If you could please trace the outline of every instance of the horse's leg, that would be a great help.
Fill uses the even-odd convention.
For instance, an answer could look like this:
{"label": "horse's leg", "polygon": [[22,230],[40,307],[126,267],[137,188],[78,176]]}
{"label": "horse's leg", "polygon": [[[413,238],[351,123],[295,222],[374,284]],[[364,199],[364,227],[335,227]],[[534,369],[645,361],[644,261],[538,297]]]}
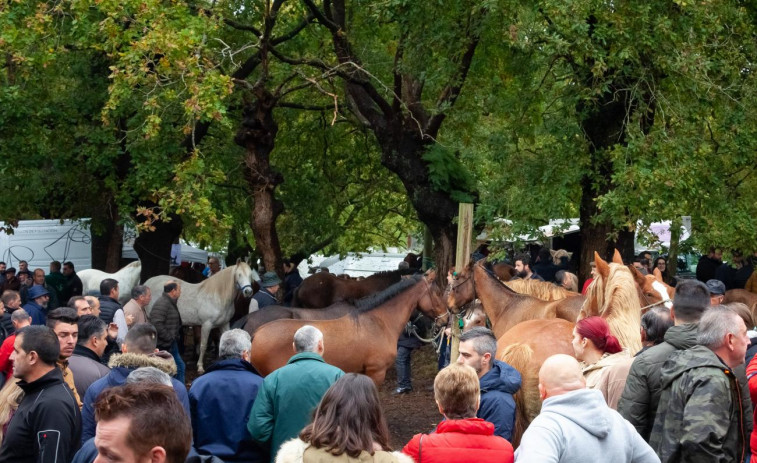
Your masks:
{"label": "horse's leg", "polygon": [[383,383],[385,379],[386,373],[386,368],[380,369],[382,368],[374,368],[368,367],[365,371],[365,375],[372,379],[374,383],[379,388]]}
{"label": "horse's leg", "polygon": [[201,325],[200,348],[200,353],[199,358],[197,363],[198,373],[200,374],[204,374],[204,360],[209,334],[212,328],[212,325],[210,321],[206,321]]}

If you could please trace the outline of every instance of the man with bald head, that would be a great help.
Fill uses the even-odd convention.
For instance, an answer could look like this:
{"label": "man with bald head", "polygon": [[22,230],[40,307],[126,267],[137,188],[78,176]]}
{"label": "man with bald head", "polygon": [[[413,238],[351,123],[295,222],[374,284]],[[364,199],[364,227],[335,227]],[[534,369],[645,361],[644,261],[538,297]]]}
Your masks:
{"label": "man with bald head", "polygon": [[581,368],[576,358],[559,353],[546,359],[539,372],[539,394],[543,402],[541,411],[525,432],[515,456],[515,462],[585,463],[587,456],[600,456],[603,461],[635,463],[659,463],[659,459],[650,446],[642,439],[633,426],[607,405],[601,391],[586,388]]}

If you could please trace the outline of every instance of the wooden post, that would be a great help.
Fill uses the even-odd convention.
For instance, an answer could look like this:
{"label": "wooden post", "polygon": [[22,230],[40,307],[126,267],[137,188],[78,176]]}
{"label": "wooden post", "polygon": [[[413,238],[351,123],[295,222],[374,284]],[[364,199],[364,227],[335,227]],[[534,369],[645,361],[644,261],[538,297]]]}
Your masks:
{"label": "wooden post", "polygon": [[[473,223],[473,204],[467,203],[459,203],[458,229],[455,268],[457,272],[462,271],[469,263],[471,251]],[[456,319],[452,326],[452,332],[450,362],[455,363],[459,354],[458,348],[461,329]]]}
{"label": "wooden post", "polygon": [[427,226],[424,226],[423,250],[422,265],[422,269],[424,272],[433,266],[433,259],[432,255],[433,251],[433,238],[430,231]]}

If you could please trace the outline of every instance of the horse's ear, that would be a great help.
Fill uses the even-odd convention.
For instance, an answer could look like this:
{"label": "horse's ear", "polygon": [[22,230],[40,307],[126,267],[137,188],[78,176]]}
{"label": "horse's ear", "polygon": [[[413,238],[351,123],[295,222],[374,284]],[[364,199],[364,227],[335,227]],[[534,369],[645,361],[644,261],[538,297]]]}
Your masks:
{"label": "horse's ear", "polygon": [[663,282],[663,278],[660,270],[658,269],[660,268],[656,268],[653,270],[653,274],[655,278],[658,282]]}
{"label": "horse's ear", "polygon": [[621,256],[618,250],[616,249],[615,248],[612,262],[615,263],[623,265],[623,261]]}
{"label": "horse's ear", "polygon": [[237,258],[236,263],[236,265],[240,264],[242,261],[242,259],[241,258]]}
{"label": "horse's ear", "polygon": [[609,276],[610,271],[609,264],[601,258],[595,250],[594,257],[595,255],[595,263],[598,274],[602,276],[606,280]]}
{"label": "horse's ear", "polygon": [[626,266],[630,271],[635,281],[638,286],[643,288],[647,279],[645,277],[634,265],[630,264]]}
{"label": "horse's ear", "polygon": [[427,281],[432,282],[435,280],[436,276],[436,269],[434,269],[432,268],[427,271],[425,275]]}
{"label": "horse's ear", "polygon": [[553,259],[554,259],[556,255],[558,252],[558,250],[554,250],[550,249],[550,253]]}

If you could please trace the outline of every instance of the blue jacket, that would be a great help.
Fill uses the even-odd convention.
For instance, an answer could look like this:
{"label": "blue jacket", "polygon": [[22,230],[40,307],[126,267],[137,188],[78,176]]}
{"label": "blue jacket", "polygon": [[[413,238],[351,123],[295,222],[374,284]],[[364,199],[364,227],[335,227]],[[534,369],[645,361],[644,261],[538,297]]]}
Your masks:
{"label": "blue jacket", "polygon": [[32,317],[32,325],[45,325],[46,321],[45,312],[43,308],[34,301],[30,300],[25,304],[21,307]]}
{"label": "blue jacket", "polygon": [[495,359],[491,369],[480,379],[481,397],[480,406],[476,416],[495,425],[495,434],[509,441],[511,440],[515,422],[515,403],[512,395],[521,388],[521,375],[517,370],[506,363]]}
{"label": "blue jacket", "polygon": [[214,455],[227,462],[237,461],[242,462],[268,462],[267,452],[259,448],[252,439],[246,427],[254,401],[263,382],[263,378],[259,376],[253,366],[239,357],[217,361],[205,373],[193,382],[189,392],[189,397],[195,450],[202,455]]}
{"label": "blue jacket", "polygon": [[[124,353],[125,354],[114,355],[109,363],[111,371],[108,375],[96,381],[90,385],[83,399],[82,414],[82,444],[95,435],[96,425],[94,415],[94,404],[100,393],[109,388],[125,384],[127,376],[137,368],[150,366],[155,367],[172,376],[176,374],[176,365],[172,358],[165,359],[158,356],[140,354]],[[186,386],[174,378],[170,378],[174,389],[188,416],[190,411],[188,396]]]}

